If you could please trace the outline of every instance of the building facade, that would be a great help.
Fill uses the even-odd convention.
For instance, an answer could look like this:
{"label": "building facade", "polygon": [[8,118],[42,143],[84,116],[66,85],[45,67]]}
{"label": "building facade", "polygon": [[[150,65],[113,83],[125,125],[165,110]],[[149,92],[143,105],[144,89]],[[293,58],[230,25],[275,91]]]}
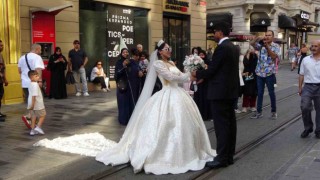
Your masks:
{"label": "building facade", "polygon": [[[206,47],[206,1],[202,0],[88,0],[14,0],[1,0],[0,10],[2,14],[8,21],[1,25],[0,34],[0,39],[4,42],[5,50],[3,53],[6,61],[9,86],[5,88],[4,104],[23,102],[20,77],[17,71],[17,62],[20,56],[30,51],[31,44],[36,43],[40,43],[42,47],[42,56],[45,63],[53,52],[54,48],[58,46],[62,49],[62,53],[67,56],[69,50],[73,48],[72,42],[76,39],[80,40],[81,47],[87,52],[89,59],[88,67],[86,67],[89,73],[96,60],[104,60],[105,68],[112,79],[114,72],[114,64],[119,54],[120,46],[123,41],[129,49],[141,43],[146,51],[152,52],[157,41],[163,39],[171,45],[173,50],[173,60],[176,60],[180,68],[186,54],[190,53],[190,49],[195,46]],[[43,76],[50,76],[50,72],[45,71]],[[120,36],[122,40],[120,43]]]}
{"label": "building facade", "polygon": [[[319,14],[320,0],[275,0],[267,1],[245,0],[226,0],[222,1],[218,0],[211,0],[207,2],[207,27],[209,27],[221,19],[232,24],[232,29],[231,38],[244,49],[247,49],[249,45],[248,41],[252,39],[254,36],[266,31],[267,30],[273,30],[279,43],[282,43],[283,55],[285,54],[288,44],[295,43],[299,46],[303,43],[307,43],[314,39],[320,38],[318,35],[319,29]],[[207,44],[213,43],[211,40],[210,27],[207,36]]]}

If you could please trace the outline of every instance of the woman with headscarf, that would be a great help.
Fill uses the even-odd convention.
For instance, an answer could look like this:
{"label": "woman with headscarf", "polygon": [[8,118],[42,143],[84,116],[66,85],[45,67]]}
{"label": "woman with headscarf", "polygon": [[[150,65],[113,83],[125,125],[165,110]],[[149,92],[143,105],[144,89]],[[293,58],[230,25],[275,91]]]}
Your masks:
{"label": "woman with headscarf", "polygon": [[49,98],[62,99],[63,99],[67,98],[66,81],[65,76],[65,72],[67,64],[67,60],[66,60],[65,56],[62,55],[61,48],[56,46],[54,54],[50,56],[48,65],[48,69],[49,69],[51,73],[50,92]]}
{"label": "woman with headscarf", "polygon": [[139,71],[139,65],[133,59],[129,59],[129,53],[128,49],[124,48],[122,48],[119,57],[121,58],[116,62],[115,73],[115,78],[117,85],[117,93],[118,115],[118,119],[120,124],[123,125],[127,125],[134,109],[138,98],[139,87],[136,86],[140,84],[139,80],[138,82],[137,80],[141,71]]}

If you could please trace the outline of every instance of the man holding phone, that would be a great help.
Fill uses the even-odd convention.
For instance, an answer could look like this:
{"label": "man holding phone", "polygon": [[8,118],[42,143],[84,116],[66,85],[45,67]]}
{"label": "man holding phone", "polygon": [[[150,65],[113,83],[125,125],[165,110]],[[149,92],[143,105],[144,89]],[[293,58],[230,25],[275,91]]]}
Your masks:
{"label": "man holding phone", "polygon": [[253,116],[250,117],[253,119],[257,119],[263,117],[262,110],[263,97],[265,85],[267,86],[270,98],[271,104],[271,119],[277,119],[276,106],[276,98],[274,89],[275,79],[275,73],[276,59],[281,57],[281,53],[279,45],[273,42],[274,37],[274,33],[272,30],[268,30],[263,38],[259,37],[255,38],[250,44],[258,50],[258,59],[256,69],[255,71],[257,76],[257,87],[258,91],[257,106],[257,110]]}

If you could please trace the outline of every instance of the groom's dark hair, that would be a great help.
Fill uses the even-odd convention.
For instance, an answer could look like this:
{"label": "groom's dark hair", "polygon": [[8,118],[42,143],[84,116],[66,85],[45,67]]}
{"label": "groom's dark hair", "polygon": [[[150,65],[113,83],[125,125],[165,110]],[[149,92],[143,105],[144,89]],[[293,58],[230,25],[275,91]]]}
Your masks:
{"label": "groom's dark hair", "polygon": [[224,22],[221,22],[217,23],[215,26],[214,24],[213,30],[216,31],[220,31],[222,32],[224,36],[229,36],[231,28],[230,30],[230,26],[231,27],[229,23]]}

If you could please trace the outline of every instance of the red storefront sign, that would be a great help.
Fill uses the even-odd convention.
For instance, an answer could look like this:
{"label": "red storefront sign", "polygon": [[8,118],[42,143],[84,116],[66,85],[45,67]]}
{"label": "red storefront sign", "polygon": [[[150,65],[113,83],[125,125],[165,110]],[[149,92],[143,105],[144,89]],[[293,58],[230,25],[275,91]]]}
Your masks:
{"label": "red storefront sign", "polygon": [[[55,33],[55,13],[49,12],[39,11],[37,12],[33,12],[32,15],[32,43],[37,43],[41,45],[42,46],[42,50],[41,55],[43,59],[45,66],[46,67],[47,67],[49,58],[53,51],[56,46]],[[42,73],[42,78],[45,82],[45,93],[48,97],[50,94],[50,85],[51,73],[45,68]]]}

